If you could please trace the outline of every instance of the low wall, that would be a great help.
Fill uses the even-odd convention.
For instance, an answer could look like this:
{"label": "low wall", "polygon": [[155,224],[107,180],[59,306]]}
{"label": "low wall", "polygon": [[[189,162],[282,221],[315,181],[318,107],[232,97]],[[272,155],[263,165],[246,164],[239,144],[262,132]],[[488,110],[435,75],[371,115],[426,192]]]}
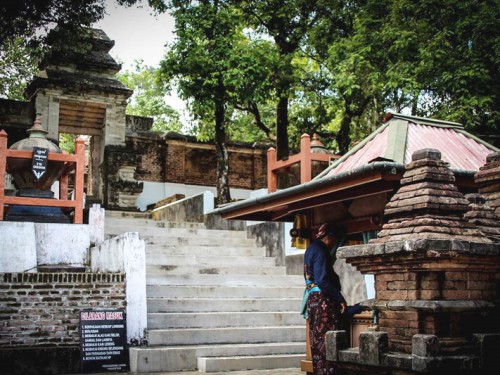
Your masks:
{"label": "low wall", "polygon": [[85,268],[89,261],[88,252],[91,245],[101,243],[104,238],[104,210],[98,205],[93,205],[89,210],[89,224],[70,224],[50,223],[16,222],[0,221],[0,232],[2,236],[0,243],[0,272],[14,273],[21,272],[36,272],[39,267],[48,266],[67,267],[71,272],[71,268]]}
{"label": "low wall", "polygon": [[126,308],[125,274],[121,273],[0,273],[0,322],[0,363],[2,363],[2,374],[37,374],[78,373],[80,369],[79,332],[79,314],[82,309],[122,309]]}
{"label": "low wall", "polygon": [[207,228],[212,229],[245,230],[245,221],[239,221],[224,220],[218,215],[210,213],[214,208],[214,195],[209,190],[205,192],[176,201],[157,208],[152,211],[152,215],[153,219],[159,221],[182,222],[187,222],[204,223]]}
{"label": "low wall", "polygon": [[140,345],[144,344],[146,339],[145,334],[147,327],[146,279],[145,242],[139,238],[138,232],[127,232],[104,242],[102,244],[91,249],[91,257],[90,268],[92,272],[124,272],[126,275],[126,308],[127,330],[127,342],[133,345]]}
{"label": "low wall", "polygon": [[256,241],[258,246],[266,246],[266,256],[276,258],[276,266],[285,266],[285,248],[283,232],[284,234],[284,223],[274,222],[264,222],[247,226],[247,233],[249,238],[254,238]]}

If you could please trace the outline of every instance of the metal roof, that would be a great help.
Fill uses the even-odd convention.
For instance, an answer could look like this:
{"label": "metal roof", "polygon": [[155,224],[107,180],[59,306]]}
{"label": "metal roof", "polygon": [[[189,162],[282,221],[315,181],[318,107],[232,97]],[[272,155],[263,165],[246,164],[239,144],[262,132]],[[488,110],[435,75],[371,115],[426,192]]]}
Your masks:
{"label": "metal roof", "polygon": [[462,125],[458,123],[390,113],[386,122],[359,144],[343,156],[335,161],[332,165],[315,178],[317,179],[355,169],[374,160],[385,160],[405,164],[411,163],[411,156],[415,151],[426,148],[438,149],[442,155],[442,159],[450,164],[450,169],[468,171],[477,171],[485,164],[487,155],[498,149],[465,131]]}
{"label": "metal roof", "polygon": [[[225,218],[269,221],[289,218],[300,209],[304,209],[326,203],[341,191],[351,191],[353,195],[363,184],[373,184],[376,179],[379,185],[372,190],[388,188],[383,181],[395,180],[389,176],[401,175],[404,170],[404,166],[410,162],[413,152],[425,148],[438,149],[442,155],[442,159],[449,163],[456,176],[460,176],[472,181],[473,176],[486,161],[486,156],[498,149],[465,131],[462,125],[458,123],[403,115],[396,113],[389,113],[381,126],[311,181],[301,185],[281,190],[261,197],[249,199],[224,206],[214,210]],[[374,180],[364,177],[375,173],[378,177]],[[344,200],[348,196],[343,193]]]}

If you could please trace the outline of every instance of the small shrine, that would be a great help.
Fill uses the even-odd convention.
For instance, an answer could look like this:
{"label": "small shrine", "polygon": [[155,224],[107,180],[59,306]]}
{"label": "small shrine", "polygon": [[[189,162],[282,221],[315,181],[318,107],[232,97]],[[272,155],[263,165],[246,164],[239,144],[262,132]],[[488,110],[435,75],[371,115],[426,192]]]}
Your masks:
{"label": "small shrine", "polygon": [[[359,348],[346,348],[345,331],[333,331],[328,334],[327,351],[329,358],[348,374],[359,374],[369,370],[371,374],[438,374],[444,370],[459,374],[488,374],[498,363],[498,356],[493,352],[500,342],[499,296],[497,275],[500,270],[500,244],[498,240],[500,222],[488,200],[477,195],[465,196],[454,186],[455,178],[437,149],[424,149],[414,153],[401,180],[401,187],[387,203],[384,214],[387,220],[377,238],[370,240],[368,244],[340,248],[337,256],[344,259],[364,274],[375,274],[376,298],[361,303],[374,310],[374,319],[369,331],[359,334]],[[498,196],[498,174],[484,178],[488,171],[495,170],[491,164],[498,166],[498,159],[489,156],[488,163],[475,177],[492,196]]]}
{"label": "small shrine", "polygon": [[[8,135],[5,131],[0,130],[0,221],[4,221],[55,223],[69,223],[71,216],[73,224],[81,224],[83,220],[84,191],[83,186],[85,159],[85,148],[83,139],[78,138],[75,143],[75,154],[63,153],[59,147],[46,138],[47,131],[43,128],[39,117],[37,117],[33,125],[28,131],[29,136],[15,143],[7,149]],[[5,184],[7,172],[13,176],[16,190],[14,196],[8,193]],[[69,176],[72,172],[74,177],[73,186],[73,199],[69,199]],[[59,190],[56,198],[51,188],[57,181]]]}

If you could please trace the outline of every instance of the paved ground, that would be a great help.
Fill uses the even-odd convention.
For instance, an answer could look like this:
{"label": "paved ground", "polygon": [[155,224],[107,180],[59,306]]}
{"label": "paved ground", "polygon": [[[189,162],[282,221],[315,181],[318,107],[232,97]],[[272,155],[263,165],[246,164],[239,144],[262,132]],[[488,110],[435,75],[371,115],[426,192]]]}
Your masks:
{"label": "paved ground", "polygon": [[[267,370],[238,371],[224,372],[208,373],[214,375],[304,375],[305,373],[296,368],[291,369]],[[171,373],[173,372],[165,373],[161,373],[147,374],[150,375],[199,375],[203,373],[196,371],[194,372],[179,372]]]}
{"label": "paved ground", "polygon": [[[214,375],[306,375],[298,368],[292,368],[290,369],[264,370],[241,371],[219,372],[213,372],[207,374]],[[136,375],[199,375],[203,373],[196,371],[191,371],[187,372],[165,372],[143,373],[139,373]],[[128,373],[118,372],[112,374],[128,374],[132,375],[136,373]],[[109,373],[103,373],[99,374],[92,374],[95,375],[100,375],[111,374]]]}

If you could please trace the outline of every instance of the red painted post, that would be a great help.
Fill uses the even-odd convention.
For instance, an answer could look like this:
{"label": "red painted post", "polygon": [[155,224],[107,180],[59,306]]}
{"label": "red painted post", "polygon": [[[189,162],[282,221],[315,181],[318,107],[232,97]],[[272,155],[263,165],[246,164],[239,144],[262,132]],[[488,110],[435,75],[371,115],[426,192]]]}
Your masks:
{"label": "red painted post", "polygon": [[311,180],[312,176],[311,153],[310,140],[310,136],[307,134],[303,134],[301,137],[300,156],[301,154],[300,161],[300,183],[302,184]]}
{"label": "red painted post", "polygon": [[277,188],[277,175],[275,170],[274,170],[276,162],[276,149],[272,147],[268,149],[267,154],[267,175],[268,193],[276,192]]}
{"label": "red painted post", "polygon": [[83,197],[84,179],[85,157],[85,149],[84,138],[78,137],[75,142],[75,151],[77,162],[76,160],[74,191],[75,206],[74,219],[74,224],[83,224]]}
{"label": "red painted post", "polygon": [[68,200],[68,179],[69,181],[68,175],[66,170],[61,176],[59,180],[59,199],[62,200]]}
{"label": "red painted post", "polygon": [[5,190],[6,167],[7,141],[7,134],[3,129],[0,132],[0,221],[3,221],[4,216]]}

